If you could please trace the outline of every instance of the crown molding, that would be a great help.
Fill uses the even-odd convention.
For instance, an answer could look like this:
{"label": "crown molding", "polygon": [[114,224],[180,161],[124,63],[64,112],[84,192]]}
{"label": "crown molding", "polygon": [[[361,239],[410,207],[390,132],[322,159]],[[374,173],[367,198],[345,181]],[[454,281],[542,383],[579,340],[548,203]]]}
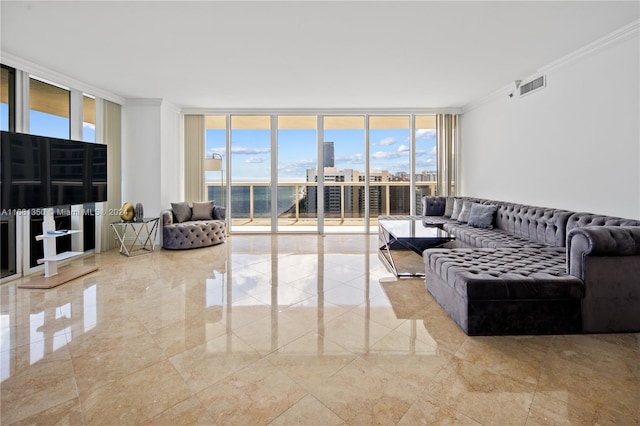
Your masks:
{"label": "crown molding", "polygon": [[356,108],[252,108],[183,108],[181,113],[186,114],[205,115],[245,114],[258,115],[408,115],[412,114],[417,115],[458,114],[462,112],[462,108]]}
{"label": "crown molding", "polygon": [[496,99],[500,97],[506,96],[515,90],[514,82],[510,83],[510,84],[492,92],[482,97],[475,101],[469,103],[462,107],[462,113],[464,114],[469,112],[491,102]]}
{"label": "crown molding", "polygon": [[[531,77],[542,74],[546,74],[569,65],[583,58],[591,56],[615,43],[622,41],[634,36],[637,36],[640,31],[640,20],[636,20],[628,24],[583,47],[576,50],[552,62],[537,69],[535,73],[523,77],[523,81]],[[462,108],[463,113],[467,113],[488,103],[499,97],[507,95],[516,89],[513,82],[477,100],[464,105]]]}
{"label": "crown molding", "polygon": [[70,77],[22,58],[4,50],[0,50],[0,62],[5,65],[9,66],[40,78],[49,80],[57,84],[66,86],[67,88],[81,91],[90,95],[94,96],[122,105],[125,103],[125,98],[121,96],[104,90],[76,79]]}
{"label": "crown molding", "polygon": [[576,61],[582,58],[590,56],[603,49],[613,44],[631,37],[637,34],[640,30],[640,20],[636,20],[603,37],[556,60],[538,69],[535,74],[544,74],[563,67]]}

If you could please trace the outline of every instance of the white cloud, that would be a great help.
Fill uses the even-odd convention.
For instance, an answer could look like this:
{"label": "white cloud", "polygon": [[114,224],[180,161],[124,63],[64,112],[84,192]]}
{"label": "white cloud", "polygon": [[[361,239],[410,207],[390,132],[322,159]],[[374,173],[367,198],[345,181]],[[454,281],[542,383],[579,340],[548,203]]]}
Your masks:
{"label": "white cloud", "polygon": [[339,167],[337,163],[358,164],[362,164],[364,163],[363,158],[363,154],[359,153],[350,156],[346,156],[336,157],[335,160],[336,167]]}
{"label": "white cloud", "polygon": [[265,162],[265,158],[263,157],[255,157],[253,156],[248,158],[244,161],[247,163],[261,163]]}
{"label": "white cloud", "polygon": [[213,154],[214,153],[222,155],[224,157],[226,153],[226,148],[224,147],[214,147],[205,153],[206,157],[207,158],[211,158]]}
{"label": "white cloud", "polygon": [[303,159],[301,160],[296,160],[283,164],[279,165],[279,170],[281,173],[290,174],[298,173],[306,170],[310,168],[316,168],[316,161],[309,159]]}
{"label": "white cloud", "polygon": [[416,136],[415,134],[416,139],[426,139],[435,138],[436,134],[436,130],[434,129],[420,129],[416,130]]}
{"label": "white cloud", "polygon": [[251,155],[255,154],[268,153],[270,152],[270,148],[251,148],[239,146],[235,147],[232,147],[231,152],[232,154]]}
{"label": "white cloud", "polygon": [[397,152],[401,153],[402,152],[408,152],[410,151],[410,147],[405,145],[401,145],[397,148]]}
{"label": "white cloud", "polygon": [[379,151],[372,154],[372,158],[380,160],[383,159],[392,159],[397,158],[401,156],[401,154],[397,152],[385,152]]}
{"label": "white cloud", "polygon": [[398,141],[394,138],[392,137],[386,137],[388,138],[384,138],[378,142],[378,145],[385,146],[387,146],[395,144]]}

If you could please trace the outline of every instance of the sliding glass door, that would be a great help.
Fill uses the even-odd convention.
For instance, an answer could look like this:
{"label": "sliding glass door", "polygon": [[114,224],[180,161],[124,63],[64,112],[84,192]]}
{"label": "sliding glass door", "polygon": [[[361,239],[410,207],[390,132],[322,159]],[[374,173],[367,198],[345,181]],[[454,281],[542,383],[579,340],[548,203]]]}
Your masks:
{"label": "sliding glass door", "polygon": [[378,216],[421,214],[421,196],[436,194],[438,155],[436,148],[436,121],[434,115],[390,114],[319,115],[303,114],[236,115],[232,114],[206,117],[206,157],[222,157],[222,171],[206,172],[207,197],[227,207],[232,232],[376,232]]}
{"label": "sliding glass door", "polygon": [[277,181],[277,230],[288,232],[317,232],[317,200],[316,183],[312,178],[317,166],[317,116],[313,115],[285,116],[280,115],[277,121],[277,150],[278,154]]}
{"label": "sliding glass door", "polygon": [[397,116],[369,116],[369,148],[370,168],[369,177],[370,181],[369,192],[370,196],[369,209],[372,226],[377,225],[377,216],[382,215],[407,215],[411,214],[410,176],[412,152],[410,134],[410,117],[405,115]]}
{"label": "sliding glass door", "polygon": [[423,196],[431,196],[436,195],[436,188],[438,167],[436,140],[436,124],[435,115],[420,115],[415,117],[415,165],[416,163],[415,174],[416,211],[419,215],[422,209],[421,200]]}
{"label": "sliding glass door", "polygon": [[[211,115],[205,117],[205,159],[218,159],[222,161],[210,163],[205,162],[205,192],[207,200],[213,200],[215,205],[222,206],[226,206],[227,194],[227,188],[225,183],[227,151],[226,145],[227,137],[227,123],[226,116],[222,115]],[[214,167],[206,167],[209,163]]]}
{"label": "sliding glass door", "polygon": [[365,222],[365,200],[364,196],[366,169],[365,158],[365,116],[324,116],[323,121],[323,193],[324,231],[329,233],[354,231],[363,233]]}
{"label": "sliding glass door", "polygon": [[231,122],[230,156],[231,162],[231,196],[230,203],[231,231],[240,228],[245,231],[264,232],[271,232],[271,144],[272,137],[271,126],[271,115],[231,115]]}

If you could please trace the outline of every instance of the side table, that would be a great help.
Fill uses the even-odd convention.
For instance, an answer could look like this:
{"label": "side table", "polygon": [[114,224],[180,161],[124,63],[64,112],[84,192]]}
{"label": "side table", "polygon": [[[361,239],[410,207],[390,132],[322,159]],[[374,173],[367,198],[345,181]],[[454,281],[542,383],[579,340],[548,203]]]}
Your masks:
{"label": "side table", "polygon": [[[136,254],[141,254],[153,252],[155,247],[155,242],[158,229],[159,217],[153,217],[151,218],[144,218],[140,221],[126,222],[124,221],[112,222],[111,226],[114,231],[117,240],[120,244],[120,253],[129,256]],[[131,242],[126,241],[128,233],[130,238],[133,237]]]}

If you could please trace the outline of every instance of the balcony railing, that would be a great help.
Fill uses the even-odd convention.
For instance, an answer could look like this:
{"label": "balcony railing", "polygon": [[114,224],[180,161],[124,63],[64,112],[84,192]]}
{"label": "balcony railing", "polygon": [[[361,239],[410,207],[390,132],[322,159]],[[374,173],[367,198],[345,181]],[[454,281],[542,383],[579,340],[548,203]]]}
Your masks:
{"label": "balcony railing", "polygon": [[[365,212],[365,182],[324,182],[324,210],[325,224],[331,225],[364,224]],[[264,182],[239,182],[232,184],[229,216],[233,219],[233,225],[265,225],[271,222],[271,184]],[[278,219],[280,224],[307,224],[315,222],[318,210],[317,199],[317,184],[313,182],[279,182],[278,187]],[[406,181],[397,181],[393,182],[369,182],[369,214],[373,225],[379,215],[410,215],[410,183]],[[434,195],[436,190],[436,182],[428,182],[416,182],[414,186],[416,194],[416,213],[421,211],[421,195]],[[215,199],[218,204],[225,204],[226,187],[219,182],[206,182],[208,199]]]}

